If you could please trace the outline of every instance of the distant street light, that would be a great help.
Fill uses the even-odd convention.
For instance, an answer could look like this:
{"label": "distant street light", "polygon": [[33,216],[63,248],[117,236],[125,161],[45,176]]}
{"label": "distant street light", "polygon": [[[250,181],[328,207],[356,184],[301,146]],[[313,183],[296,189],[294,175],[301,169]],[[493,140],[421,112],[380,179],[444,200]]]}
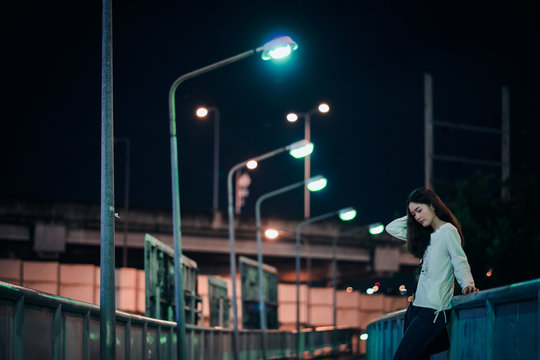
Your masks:
{"label": "distant street light", "polygon": [[275,229],[266,229],[265,232],[265,237],[271,240],[272,240],[276,239],[279,235],[279,231]]}
{"label": "distant street light", "polygon": [[196,111],[196,116],[202,119],[206,117],[210,112],[214,112],[214,154],[213,177],[213,208],[214,216],[219,210],[219,169],[219,149],[220,115],[220,110],[216,107],[213,106],[208,108],[204,107],[199,107]]}
{"label": "distant street light", "polygon": [[[300,284],[300,253],[301,249],[300,238],[303,226],[338,215],[342,221],[352,220],[355,217],[345,216],[347,214],[355,213],[354,208],[348,207],[339,210],[327,213],[308,219],[304,220],[297,225],[296,230],[296,255],[295,259],[296,265],[296,315],[297,341],[296,343],[297,357],[300,358]],[[308,318],[309,316],[309,286],[308,284]]]}
{"label": "distant street light", "polygon": [[[303,113],[298,113],[290,112],[286,117],[289,122],[296,122],[300,117],[304,117],[304,122],[305,134],[304,138],[309,141],[311,141],[311,129],[310,122],[311,116],[318,112],[324,114],[326,114],[330,109],[329,105],[325,103],[320,103],[317,108],[312,109],[307,112]],[[304,191],[304,218],[306,219],[310,217],[310,194],[307,188]],[[306,156],[304,162],[304,180],[307,181],[310,177],[311,170],[310,169],[310,156]]]}
{"label": "distant street light", "polygon": [[357,212],[354,208],[350,207],[351,208],[348,208],[341,210],[339,214],[339,218],[343,221],[348,221],[354,219],[356,216]]}
{"label": "distant street light", "polygon": [[381,223],[373,223],[368,226],[368,230],[370,234],[375,235],[382,233],[384,230],[384,225]]}
{"label": "distant street light", "polygon": [[247,162],[246,167],[251,170],[255,169],[256,167],[257,169],[258,163],[258,162],[254,160],[251,160]]}
{"label": "distant street light", "polygon": [[233,316],[233,337],[237,338],[238,329],[237,318],[236,291],[236,262],[234,242],[235,242],[234,235],[234,214],[232,196],[232,178],[234,173],[239,169],[251,162],[257,162],[287,151],[304,148],[305,147],[313,149],[313,144],[305,140],[301,140],[287,146],[283,147],[277,149],[251,159],[238,163],[230,169],[227,179],[228,209],[229,242],[230,264],[230,271],[233,299],[232,298]]}
{"label": "distant street light", "polygon": [[[271,41],[256,49],[252,49],[185,74],[176,79],[171,86],[169,92],[170,153],[171,157],[172,198],[173,218],[173,238],[175,255],[174,259],[175,279],[175,300],[178,343],[177,350],[177,355],[178,359],[184,359],[187,357],[185,337],[185,325],[184,302],[183,272],[181,260],[182,256],[181,229],[178,156],[175,99],[176,89],[185,81],[211,71],[246,58],[260,52],[262,60],[269,60],[275,58],[280,58],[297,49],[298,45],[288,36],[282,36]],[[232,345],[233,359],[238,360],[237,337],[237,325],[235,319]],[[234,292],[232,296],[237,296]]]}
{"label": "distant street light", "polygon": [[[316,182],[320,183],[323,178],[326,185],[326,179],[321,176],[318,176],[312,179],[308,179],[308,182],[302,181],[278,189],[265,194],[261,196],[257,199],[255,208],[256,222],[257,250],[258,272],[258,283],[259,305],[260,324],[262,339],[262,347],[263,359],[267,360],[266,347],[267,346],[266,339],[266,316],[263,286],[263,266],[262,244],[260,210],[262,202],[267,199],[284,193],[305,185],[309,188],[309,184]],[[314,191],[320,191],[323,188],[318,188]]]}

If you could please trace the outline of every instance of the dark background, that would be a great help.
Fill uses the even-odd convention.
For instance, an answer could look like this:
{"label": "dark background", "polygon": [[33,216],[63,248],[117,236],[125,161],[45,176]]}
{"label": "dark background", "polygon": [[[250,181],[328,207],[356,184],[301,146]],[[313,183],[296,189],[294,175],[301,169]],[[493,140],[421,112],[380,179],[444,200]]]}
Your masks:
{"label": "dark background", "polygon": [[[290,59],[282,63],[264,62],[255,56],[185,82],[176,93],[182,211],[210,211],[212,204],[213,122],[197,120],[193,113],[197,105],[217,106],[221,113],[220,209],[225,211],[226,174],[234,164],[304,138],[302,121],[290,125],[284,118],[289,111],[306,112],[323,100],[331,104],[330,114],[312,117],[312,139],[316,146],[312,158],[312,174],[323,174],[330,180],[326,190],[312,195],[312,216],[352,205],[358,209],[357,223],[386,222],[405,212],[405,201],[409,191],[424,184],[423,73],[433,75],[435,120],[500,127],[501,85],[509,86],[511,98],[511,176],[515,178],[538,172],[537,111],[539,70],[538,41],[540,33],[537,6],[529,2],[459,2],[448,5],[420,2],[286,1],[237,2],[113,1],[114,71],[114,135],[131,139],[131,207],[171,208],[168,102],[169,87],[180,75],[263,44],[277,35],[289,34],[300,46]],[[0,196],[100,202],[101,2],[33,1],[10,4],[4,13],[5,35],[4,99],[0,145],[1,157]],[[252,215],[258,195],[303,179],[303,161],[280,155],[261,163],[254,173],[244,214]],[[500,136],[436,129],[435,152],[500,161]],[[265,202],[262,215],[301,218],[304,210],[301,189]],[[434,162],[434,177],[442,181],[470,178],[475,172],[492,175],[496,183],[501,169],[453,163]],[[116,207],[123,203],[124,148],[121,142],[116,147]]]}

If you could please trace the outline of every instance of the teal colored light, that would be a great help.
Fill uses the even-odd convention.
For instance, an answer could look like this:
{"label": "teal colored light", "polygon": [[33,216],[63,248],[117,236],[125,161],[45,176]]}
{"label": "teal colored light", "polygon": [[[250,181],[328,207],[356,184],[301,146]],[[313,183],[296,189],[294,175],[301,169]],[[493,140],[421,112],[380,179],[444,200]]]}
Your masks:
{"label": "teal colored light", "polygon": [[310,142],[302,145],[298,147],[292,148],[289,152],[289,154],[295,158],[301,158],[305,157],[309,155],[313,152],[314,148],[314,144]]}
{"label": "teal colored light", "polygon": [[292,52],[292,50],[290,46],[289,45],[285,45],[285,46],[274,49],[269,51],[269,56],[273,59],[280,59],[285,57],[291,54]]}
{"label": "teal colored light", "polygon": [[361,333],[360,340],[362,340],[364,341],[368,339],[368,335],[367,333],[363,333],[362,335]]}
{"label": "teal colored light", "polygon": [[317,176],[308,180],[306,186],[309,191],[314,192],[319,191],[325,188],[327,184],[327,179],[322,176]]}
{"label": "teal colored light", "polygon": [[271,41],[263,45],[261,48],[257,49],[258,51],[262,51],[261,58],[264,60],[280,59],[289,55],[298,48],[297,43],[292,40],[289,36],[282,36]]}
{"label": "teal colored light", "polygon": [[369,227],[369,233],[373,235],[376,235],[382,233],[384,230],[384,225],[379,223],[375,223],[377,224],[371,224]]}
{"label": "teal colored light", "polygon": [[344,209],[339,212],[339,216],[342,221],[347,221],[351,220],[355,218],[357,214],[357,211],[353,208],[347,208],[345,209]]}

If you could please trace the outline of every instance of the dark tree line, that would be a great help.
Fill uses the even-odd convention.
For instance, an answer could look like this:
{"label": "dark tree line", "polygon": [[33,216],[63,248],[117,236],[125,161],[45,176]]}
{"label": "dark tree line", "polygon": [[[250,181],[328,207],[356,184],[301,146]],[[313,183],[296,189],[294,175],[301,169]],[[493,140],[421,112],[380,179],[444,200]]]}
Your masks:
{"label": "dark tree line", "polygon": [[448,198],[450,207],[462,225],[465,238],[465,251],[468,257],[477,286],[481,289],[486,289],[534,279],[540,277],[540,235],[539,231],[540,217],[540,176],[536,174],[512,178],[505,184],[510,191],[510,200],[502,200],[500,190],[500,183],[495,180],[493,176],[482,174],[476,174],[469,179],[451,182],[439,182],[436,186],[439,193],[439,187]]}

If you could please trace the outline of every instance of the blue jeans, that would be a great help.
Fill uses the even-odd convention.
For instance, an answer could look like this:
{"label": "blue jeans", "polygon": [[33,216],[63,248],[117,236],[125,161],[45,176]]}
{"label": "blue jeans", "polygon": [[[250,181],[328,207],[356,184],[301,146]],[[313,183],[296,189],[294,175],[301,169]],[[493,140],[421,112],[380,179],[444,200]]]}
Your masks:
{"label": "blue jeans", "polygon": [[451,310],[441,312],[434,323],[435,316],[434,309],[413,306],[411,310],[411,320],[394,355],[393,360],[417,360],[429,359],[429,355],[444,351],[449,348],[448,335],[446,329],[446,320],[449,319]]}

